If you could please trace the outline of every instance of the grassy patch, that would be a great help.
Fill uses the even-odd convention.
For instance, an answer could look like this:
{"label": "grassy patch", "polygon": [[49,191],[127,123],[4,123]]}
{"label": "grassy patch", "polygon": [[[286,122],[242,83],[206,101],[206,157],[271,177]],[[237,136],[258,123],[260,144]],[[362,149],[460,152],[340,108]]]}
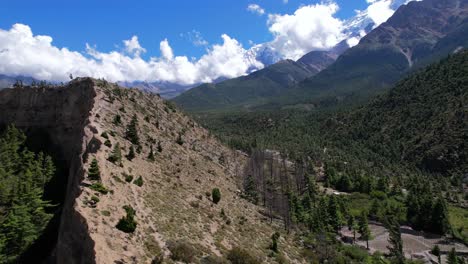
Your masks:
{"label": "grassy patch", "polygon": [[458,238],[462,240],[466,243],[468,243],[468,210],[463,208],[453,206],[449,206],[449,220],[452,226],[454,233],[454,235]]}

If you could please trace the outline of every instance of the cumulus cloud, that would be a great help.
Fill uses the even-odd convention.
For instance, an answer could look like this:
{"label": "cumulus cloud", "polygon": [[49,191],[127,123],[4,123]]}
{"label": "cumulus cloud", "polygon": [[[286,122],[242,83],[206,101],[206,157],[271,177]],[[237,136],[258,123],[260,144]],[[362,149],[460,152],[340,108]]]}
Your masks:
{"label": "cumulus cloud", "polygon": [[145,49],[140,46],[137,36],[133,36],[130,40],[124,40],[125,50],[130,54],[136,56],[140,56],[141,53],[145,53],[146,51]]}
{"label": "cumulus cloud", "polygon": [[247,10],[253,13],[258,13],[256,14],[261,15],[265,14],[265,10],[257,4],[249,4],[247,8]]}
{"label": "cumulus cloud", "polygon": [[220,77],[231,78],[246,74],[253,69],[258,69],[264,67],[261,63],[255,60],[242,46],[238,41],[226,35],[222,35],[223,42],[207,49],[207,53],[197,60],[190,60],[185,56],[175,56],[167,38],[160,42],[161,57],[153,57],[148,60],[141,59],[140,55],[146,51],[140,44],[136,36],[124,41],[125,51],[112,51],[107,53],[98,51],[95,47],[86,44],[86,52],[84,53],[54,46],[52,36],[34,35],[30,27],[22,24],[14,24],[10,30],[0,30],[0,73],[13,76],[20,75],[30,76],[42,80],[65,81],[70,73],[76,76],[89,76],[97,78],[105,78],[111,81],[166,81],[184,84],[192,84],[202,82],[209,82]]}
{"label": "cumulus cloud", "polygon": [[390,0],[368,0],[366,1],[370,4],[367,9],[368,16],[372,19],[375,24],[375,28],[376,27],[386,21],[392,16],[395,10],[391,9],[392,1]]}
{"label": "cumulus cloud", "polygon": [[274,35],[274,40],[269,45],[285,57],[293,59],[297,59],[306,53],[312,50],[323,50],[331,48],[344,38],[343,29],[343,21],[334,16],[339,8],[337,4],[329,1],[319,4],[302,6],[292,14],[270,14],[268,19],[269,31]]}

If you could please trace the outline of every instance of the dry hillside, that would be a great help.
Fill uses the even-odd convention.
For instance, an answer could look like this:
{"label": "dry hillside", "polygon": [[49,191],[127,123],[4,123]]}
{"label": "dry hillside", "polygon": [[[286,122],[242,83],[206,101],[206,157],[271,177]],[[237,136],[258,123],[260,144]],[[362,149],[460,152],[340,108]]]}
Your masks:
{"label": "dry hillside", "polygon": [[[59,263],[149,263],[157,255],[164,254],[164,263],[172,263],[170,245],[188,243],[192,245],[196,254],[194,263],[209,255],[223,256],[232,248],[236,246],[247,249],[267,263],[276,263],[276,259],[268,256],[272,233],[281,229],[280,223],[269,224],[268,220],[259,213],[260,208],[240,198],[239,179],[247,157],[222,145],[207,131],[157,95],[142,92],[135,89],[124,89],[104,81],[83,78],[72,81],[65,87],[43,88],[21,88],[4,90],[2,106],[9,114],[0,116],[1,122],[12,122],[21,128],[41,127],[47,130],[55,143],[62,145],[62,152],[67,154],[64,159],[69,163],[70,172],[55,257]],[[300,251],[292,237],[282,233],[279,245],[291,263],[300,263]],[[115,227],[125,213],[124,206],[130,206],[135,210],[137,226],[133,233],[125,233]],[[88,170],[94,158],[98,161],[102,185],[109,191],[100,192],[92,185],[97,182],[88,178]],[[125,138],[126,130],[134,115],[138,121],[137,128],[141,149]],[[112,162],[108,160],[117,144],[121,147],[122,162]],[[214,204],[210,195],[213,188],[220,188],[221,198],[219,204]],[[133,144],[136,156],[131,161],[125,157]],[[153,148],[154,162],[148,157]],[[137,179],[141,176],[143,184],[139,187]],[[51,102],[45,103],[46,98],[52,98]]]}

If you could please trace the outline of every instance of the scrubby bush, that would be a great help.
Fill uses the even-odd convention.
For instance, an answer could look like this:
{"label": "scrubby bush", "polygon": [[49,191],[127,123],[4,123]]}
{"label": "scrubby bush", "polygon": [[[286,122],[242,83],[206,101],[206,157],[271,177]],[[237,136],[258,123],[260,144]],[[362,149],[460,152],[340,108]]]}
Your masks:
{"label": "scrubby bush", "polygon": [[218,188],[214,188],[212,191],[212,196],[211,194],[213,202],[213,203],[218,204],[221,198],[221,194],[219,189]]}
{"label": "scrubby bush", "polygon": [[270,248],[273,252],[278,253],[278,239],[280,238],[280,234],[277,232],[276,232],[272,235],[271,240],[272,238],[272,244],[271,242]]}
{"label": "scrubby bush", "polygon": [[130,161],[132,161],[135,157],[135,151],[133,146],[130,146],[129,152],[126,156],[126,158]]}
{"label": "scrubby bush", "polygon": [[105,131],[101,133],[101,137],[106,138],[104,139],[109,139],[108,135],[106,131]]}
{"label": "scrubby bush", "polygon": [[246,250],[242,249],[238,247],[235,247],[229,251],[227,255],[227,259],[233,264],[259,264],[262,262],[257,258],[251,253]]}
{"label": "scrubby bush", "polygon": [[180,261],[186,263],[192,263],[194,260],[196,255],[196,251],[194,247],[189,243],[185,241],[169,241],[168,244],[168,249],[170,250],[171,254],[171,259],[175,261]]}
{"label": "scrubby bush", "polygon": [[116,125],[120,125],[122,123],[121,118],[121,116],[120,115],[116,115],[115,117],[114,115],[113,124]]}
{"label": "scrubby bush", "polygon": [[108,147],[112,147],[112,144],[110,140],[108,138],[104,143],[104,145]]}
{"label": "scrubby bush", "polygon": [[200,262],[202,264],[229,264],[229,261],[226,259],[225,258],[212,255],[210,255],[201,259]]}
{"label": "scrubby bush", "polygon": [[142,176],[140,176],[134,181],[133,182],[134,184],[140,187],[143,185],[143,181]]}
{"label": "scrubby bush", "polygon": [[123,175],[125,179],[125,181],[129,183],[133,181],[132,180],[135,178],[131,175],[123,173]]}
{"label": "scrubby bush", "polygon": [[94,184],[90,185],[90,189],[91,189],[102,194],[106,194],[110,191],[101,183],[92,183]]}
{"label": "scrubby bush", "polygon": [[136,230],[137,223],[134,219],[136,212],[131,206],[127,206],[122,207],[124,208],[126,212],[126,216],[125,216],[121,218],[116,226],[116,228],[126,233],[132,233]]}
{"label": "scrubby bush", "polygon": [[122,159],[122,155],[120,145],[118,142],[114,147],[114,148],[108,159],[111,162],[115,164],[120,164]]}
{"label": "scrubby bush", "polygon": [[96,196],[93,195],[91,198],[91,201],[95,203],[96,204],[101,200]]}

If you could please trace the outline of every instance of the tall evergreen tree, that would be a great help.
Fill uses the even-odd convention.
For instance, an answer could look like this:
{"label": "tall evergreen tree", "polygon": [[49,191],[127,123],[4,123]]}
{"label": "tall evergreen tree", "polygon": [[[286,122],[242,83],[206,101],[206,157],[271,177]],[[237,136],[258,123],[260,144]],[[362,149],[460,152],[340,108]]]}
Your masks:
{"label": "tall evergreen tree", "polygon": [[431,225],[432,223],[432,227],[431,229],[435,232],[443,235],[449,232],[450,228],[449,218],[447,206],[445,201],[446,200],[441,197],[439,197],[435,202],[431,218],[432,218]]}
{"label": "tall evergreen tree", "polygon": [[132,161],[135,157],[135,151],[133,146],[130,146],[129,152],[126,156],[126,158],[130,161]]}
{"label": "tall evergreen tree", "polygon": [[95,157],[92,161],[88,170],[88,178],[92,179],[90,180],[95,180],[97,181],[101,179],[101,176],[98,162],[96,158]]}
{"label": "tall evergreen tree", "polygon": [[456,253],[455,248],[452,248],[447,257],[447,263],[450,264],[460,264]]}
{"label": "tall evergreen tree", "polygon": [[366,248],[369,249],[369,240],[371,236],[371,233],[368,224],[367,212],[363,211],[360,216],[358,225],[359,227],[359,232],[361,239],[366,241]]}
{"label": "tall evergreen tree", "polygon": [[139,145],[140,144],[138,132],[138,119],[136,115],[136,113],[132,118],[126,129],[125,138],[135,145]]}
{"label": "tall evergreen tree", "polygon": [[390,255],[394,261],[394,263],[400,264],[404,264],[405,260],[403,252],[403,244],[401,236],[400,225],[397,218],[391,213],[388,213],[385,221],[385,225],[389,233],[389,240],[388,240],[390,245],[388,247],[390,254]]}
{"label": "tall evergreen tree", "polygon": [[47,201],[43,201],[44,187],[55,174],[55,167],[50,157],[42,153],[35,154],[27,149],[25,145],[26,138],[24,134],[13,126],[9,126],[0,138],[0,255],[0,263],[15,263],[18,256],[22,254],[42,233],[52,215],[46,212],[46,208],[51,208],[51,204]]}
{"label": "tall evergreen tree", "polygon": [[116,164],[119,164],[120,166],[122,159],[122,155],[120,145],[121,144],[117,143],[116,144],[108,159],[110,161]]}
{"label": "tall evergreen tree", "polygon": [[342,225],[342,219],[337,200],[336,199],[335,195],[331,195],[329,199],[328,204],[328,221],[330,226],[335,233],[339,231],[341,229]]}

